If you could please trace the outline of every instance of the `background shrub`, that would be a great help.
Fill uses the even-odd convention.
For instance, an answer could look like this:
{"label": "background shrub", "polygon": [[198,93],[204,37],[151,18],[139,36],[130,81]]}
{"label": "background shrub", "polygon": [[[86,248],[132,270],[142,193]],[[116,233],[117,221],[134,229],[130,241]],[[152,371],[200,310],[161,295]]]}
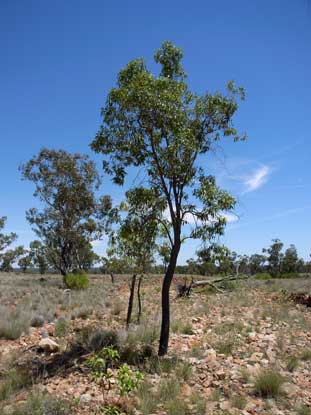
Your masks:
{"label": "background shrub", "polygon": [[272,276],[268,273],[260,273],[256,274],[254,278],[257,280],[268,280],[272,278]]}
{"label": "background shrub", "polygon": [[67,288],[72,289],[86,289],[89,285],[89,280],[88,276],[84,271],[80,271],[80,272],[71,273],[64,276],[64,282]]}

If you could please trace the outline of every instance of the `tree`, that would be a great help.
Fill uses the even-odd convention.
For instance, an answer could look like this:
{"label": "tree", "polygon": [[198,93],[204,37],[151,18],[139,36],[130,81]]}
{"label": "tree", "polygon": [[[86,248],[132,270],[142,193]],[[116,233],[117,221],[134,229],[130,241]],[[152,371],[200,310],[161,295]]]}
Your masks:
{"label": "tree", "polygon": [[[10,245],[17,239],[17,235],[15,233],[5,234],[1,232],[0,233],[0,254]],[[4,228],[7,218],[4,216],[2,217],[0,217],[0,232]]]}
{"label": "tree", "polygon": [[297,272],[300,264],[297,252],[295,245],[291,244],[289,248],[286,249],[283,259],[282,264],[282,272],[287,273],[293,273]]}
{"label": "tree", "polygon": [[279,275],[281,273],[281,269],[283,257],[282,251],[283,247],[283,243],[278,239],[273,239],[272,242],[271,246],[269,248],[265,248],[264,247],[263,252],[269,254],[267,255],[268,269],[271,275],[275,277]]}
{"label": "tree", "polygon": [[45,274],[48,269],[47,254],[45,246],[38,240],[35,240],[30,243],[29,248],[30,248],[29,255],[31,259],[33,267],[38,268],[38,269],[41,275]]}
{"label": "tree", "polygon": [[171,247],[169,243],[165,241],[165,242],[159,245],[158,248],[158,254],[161,259],[163,264],[164,272],[166,271],[169,261],[170,257]]}
{"label": "tree", "polygon": [[120,258],[126,258],[129,267],[133,273],[132,277],[127,319],[127,326],[130,324],[133,305],[135,287],[137,274],[140,274],[137,293],[139,306],[138,319],[140,319],[141,311],[140,290],[143,274],[146,273],[152,264],[156,248],[156,239],[159,231],[158,222],[165,208],[164,200],[160,198],[157,192],[152,189],[148,189],[141,187],[137,187],[126,192],[126,199],[119,207],[120,214],[118,220],[120,225],[117,231],[111,235],[110,242],[110,253]]}
{"label": "tree", "polygon": [[[190,91],[186,82],[186,76],[181,63],[182,51],[170,42],[164,42],[155,55],[155,62],[161,65],[160,76],[154,76],[147,68],[143,58],[132,60],[119,74],[116,87],[109,92],[105,106],[102,110],[103,123],[91,145],[92,149],[105,155],[104,170],[113,177],[113,182],[123,185],[129,166],[144,169],[149,187],[157,190],[164,199],[167,205],[169,220],[161,223],[165,228],[171,247],[170,257],[162,285],[162,319],[159,349],[159,356],[167,353],[169,337],[170,317],[169,292],[182,242],[188,238],[211,240],[217,234],[222,234],[227,220],[221,213],[234,207],[235,201],[228,193],[218,188],[214,177],[207,174],[204,168],[208,163],[202,162],[202,158],[222,136],[231,137],[236,141],[241,138],[233,126],[232,118],[238,108],[237,96],[244,98],[243,88],[236,88],[233,82],[228,83],[228,95],[207,93],[201,96]],[[181,231],[187,231],[184,237]]]}
{"label": "tree", "polygon": [[32,265],[32,259],[29,253],[29,252],[26,251],[28,250],[24,250],[23,256],[18,260],[18,265],[20,269],[21,269],[23,273],[26,273],[28,268]]}
{"label": "tree", "polygon": [[0,217],[0,270],[6,271],[7,269],[11,270],[11,261],[8,266],[8,264],[9,258],[13,256],[14,258],[13,251],[12,249],[10,255],[5,252],[10,245],[17,239],[17,235],[15,233],[5,234],[1,232],[5,225],[7,219],[4,215],[3,217]]}
{"label": "tree", "polygon": [[14,263],[16,263],[21,256],[24,255],[24,248],[23,246],[19,246],[14,249],[10,249],[5,251],[1,256],[1,260],[2,260],[0,268],[0,271],[7,272],[12,272],[13,270]]}
{"label": "tree", "polygon": [[98,201],[94,195],[100,184],[100,179],[93,162],[85,155],[68,153],[62,150],[49,150],[44,148],[33,158],[21,167],[23,178],[35,182],[35,196],[46,206],[40,211],[34,207],[26,212],[26,216],[38,236],[44,244],[48,262],[64,276],[75,268],[84,268],[89,266],[91,262],[90,256],[92,256],[90,242],[101,237],[104,230],[104,222],[105,212],[111,208],[111,199],[107,196],[103,197]]}
{"label": "tree", "polygon": [[264,271],[264,265],[266,261],[266,257],[264,255],[258,254],[254,254],[250,256],[249,261],[249,265],[250,273],[253,275]]}

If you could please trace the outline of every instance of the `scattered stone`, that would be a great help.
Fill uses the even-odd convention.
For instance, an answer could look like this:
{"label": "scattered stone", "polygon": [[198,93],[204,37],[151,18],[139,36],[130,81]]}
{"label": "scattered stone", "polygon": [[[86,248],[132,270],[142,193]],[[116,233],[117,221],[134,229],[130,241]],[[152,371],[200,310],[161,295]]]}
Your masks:
{"label": "scattered stone", "polygon": [[53,340],[49,338],[43,338],[39,343],[39,349],[41,349],[49,353],[54,353],[58,351],[59,351],[59,345]]}

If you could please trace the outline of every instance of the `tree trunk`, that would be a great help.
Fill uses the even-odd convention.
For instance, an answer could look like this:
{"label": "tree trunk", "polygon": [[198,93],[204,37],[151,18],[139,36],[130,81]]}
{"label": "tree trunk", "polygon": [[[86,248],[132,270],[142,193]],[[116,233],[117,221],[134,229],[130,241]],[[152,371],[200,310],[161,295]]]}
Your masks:
{"label": "tree trunk", "polygon": [[114,274],[112,272],[110,273],[111,279],[112,284],[114,284],[115,280],[114,278]]}
{"label": "tree trunk", "polygon": [[136,275],[135,273],[132,277],[131,284],[129,301],[128,306],[127,317],[126,324],[127,329],[131,321],[131,317],[132,313],[134,296],[136,280]]}
{"label": "tree trunk", "polygon": [[158,355],[163,356],[167,353],[168,347],[169,338],[170,320],[170,306],[169,293],[171,284],[174,274],[176,266],[178,256],[180,248],[180,242],[174,244],[171,251],[170,260],[165,274],[162,286],[162,320],[159,347]]}
{"label": "tree trunk", "polygon": [[142,305],[141,300],[140,289],[143,277],[143,274],[141,274],[139,278],[137,289],[138,307],[137,323],[140,323],[140,320],[142,312]]}

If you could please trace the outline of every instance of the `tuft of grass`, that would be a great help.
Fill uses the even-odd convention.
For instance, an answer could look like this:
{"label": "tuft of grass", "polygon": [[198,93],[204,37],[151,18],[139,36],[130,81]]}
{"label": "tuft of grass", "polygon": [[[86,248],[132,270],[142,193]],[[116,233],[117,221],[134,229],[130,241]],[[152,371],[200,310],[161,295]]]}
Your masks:
{"label": "tuft of grass", "polygon": [[204,351],[202,347],[199,346],[201,345],[196,344],[192,346],[190,353],[191,357],[194,357],[198,359],[202,359],[204,356]]}
{"label": "tuft of grass", "polygon": [[152,386],[146,381],[142,382],[138,389],[137,394],[137,395],[139,402],[138,408],[142,413],[144,415],[148,415],[156,411],[157,403],[156,405],[156,400],[152,393],[151,388]]}
{"label": "tuft of grass", "polygon": [[255,381],[255,391],[259,396],[264,397],[271,398],[279,396],[281,391],[281,387],[285,380],[278,372],[271,370],[263,370],[256,376]]}
{"label": "tuft of grass", "polygon": [[245,397],[237,395],[236,395],[231,398],[231,403],[232,407],[242,410],[244,409],[247,403],[247,401]]}
{"label": "tuft of grass", "polygon": [[206,413],[206,401],[202,396],[197,393],[194,392],[190,397],[190,402],[192,406],[194,409],[194,411],[191,411],[191,414],[196,415],[205,415]]}
{"label": "tuft of grass", "polygon": [[214,402],[218,402],[221,398],[221,393],[220,389],[216,388],[218,389],[214,389],[211,395],[211,400]]}
{"label": "tuft of grass", "polygon": [[0,310],[1,315],[0,324],[0,338],[8,340],[15,340],[19,338],[23,333],[28,333],[29,327],[30,327],[31,319],[30,315],[25,310],[19,309],[13,311],[2,306]]}
{"label": "tuft of grass", "polygon": [[0,401],[6,400],[19,391],[25,387],[29,386],[32,382],[32,380],[27,372],[24,370],[13,368],[6,375],[4,382],[0,386]]}
{"label": "tuft of grass", "polygon": [[250,380],[251,376],[249,370],[248,370],[245,368],[241,368],[240,373],[242,380],[246,383],[248,383]]}
{"label": "tuft of grass", "polygon": [[163,379],[160,381],[157,393],[158,399],[159,402],[166,403],[170,401],[174,400],[179,393],[180,389],[180,385],[177,379],[175,377],[173,378]]}
{"label": "tuft of grass", "polygon": [[176,377],[177,379],[181,379],[186,382],[187,381],[191,378],[192,372],[192,365],[186,362],[182,362],[176,367],[175,371]]}
{"label": "tuft of grass", "polygon": [[297,406],[295,410],[295,413],[298,415],[311,415],[311,408],[308,406],[304,404],[300,404],[302,405]]}
{"label": "tuft of grass", "polygon": [[233,337],[231,336],[227,337],[226,337],[218,341],[214,344],[214,346],[216,350],[219,354],[230,355],[231,355],[233,351],[235,346],[235,342]]}
{"label": "tuft of grass", "polygon": [[192,325],[188,322],[184,323],[184,322],[180,320],[176,320],[171,323],[171,328],[173,333],[177,333],[187,335],[192,335],[194,334]]}
{"label": "tuft of grass", "polygon": [[71,413],[69,404],[66,401],[46,395],[40,394],[29,394],[28,398],[26,403],[21,405],[16,405],[10,413],[10,415],[67,415]]}
{"label": "tuft of grass", "polygon": [[290,356],[288,359],[287,363],[287,367],[286,365],[288,371],[293,372],[299,365],[299,359],[295,356]]}
{"label": "tuft of grass", "polygon": [[168,403],[167,408],[166,414],[169,415],[186,415],[190,414],[190,412],[186,403],[186,402],[180,399],[175,399],[173,400]]}
{"label": "tuft of grass", "polygon": [[67,320],[65,318],[61,317],[57,320],[57,321],[55,325],[55,336],[58,337],[65,337],[68,333],[69,329],[69,325]]}
{"label": "tuft of grass", "polygon": [[307,349],[303,351],[300,356],[300,359],[304,361],[311,361],[311,349]]}

